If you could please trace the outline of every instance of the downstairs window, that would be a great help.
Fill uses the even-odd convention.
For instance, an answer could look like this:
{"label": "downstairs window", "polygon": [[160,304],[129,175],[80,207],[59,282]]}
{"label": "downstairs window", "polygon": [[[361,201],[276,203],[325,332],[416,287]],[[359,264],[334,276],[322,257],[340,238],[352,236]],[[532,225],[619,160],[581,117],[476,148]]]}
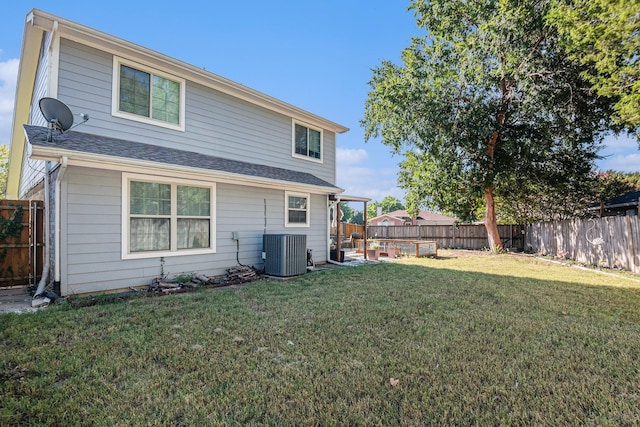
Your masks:
{"label": "downstairs window", "polygon": [[123,178],[123,243],[123,257],[134,257],[173,255],[186,252],[213,252],[215,248],[214,242],[215,218],[215,184],[176,180],[166,181],[144,176],[125,174]]}

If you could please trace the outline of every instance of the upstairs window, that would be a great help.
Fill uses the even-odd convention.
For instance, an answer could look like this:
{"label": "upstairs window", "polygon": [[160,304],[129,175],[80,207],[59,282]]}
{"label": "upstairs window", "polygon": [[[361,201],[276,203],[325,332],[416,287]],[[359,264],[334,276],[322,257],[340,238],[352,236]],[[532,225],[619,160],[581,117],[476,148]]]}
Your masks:
{"label": "upstairs window", "polygon": [[184,80],[151,70],[143,66],[114,57],[113,103],[112,114],[116,116],[158,125],[184,131],[184,96],[185,84]]}
{"label": "upstairs window", "polygon": [[293,122],[293,155],[297,157],[301,157],[318,161],[322,161],[322,131],[297,122]]}

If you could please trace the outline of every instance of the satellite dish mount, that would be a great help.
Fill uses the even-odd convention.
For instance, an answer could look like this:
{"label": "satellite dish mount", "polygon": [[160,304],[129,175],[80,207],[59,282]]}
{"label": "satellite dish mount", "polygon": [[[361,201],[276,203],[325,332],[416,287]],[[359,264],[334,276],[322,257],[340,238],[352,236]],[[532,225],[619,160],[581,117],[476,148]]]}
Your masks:
{"label": "satellite dish mount", "polygon": [[[53,130],[56,129],[61,133],[73,128],[74,119],[73,114],[67,105],[57,99],[48,97],[40,98],[39,105],[40,111],[48,123],[48,129],[47,142],[52,142],[53,138]],[[86,114],[82,113],[81,116],[83,121],[77,125],[86,122],[90,117]]]}

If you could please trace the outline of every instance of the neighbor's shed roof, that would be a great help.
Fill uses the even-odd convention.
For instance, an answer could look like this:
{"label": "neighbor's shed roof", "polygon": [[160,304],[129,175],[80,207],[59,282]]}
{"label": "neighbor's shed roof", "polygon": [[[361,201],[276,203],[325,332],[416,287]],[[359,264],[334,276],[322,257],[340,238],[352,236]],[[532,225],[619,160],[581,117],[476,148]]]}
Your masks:
{"label": "neighbor's shed roof", "polygon": [[628,206],[638,206],[639,202],[640,194],[640,190],[634,190],[636,191],[631,191],[616,197],[609,199],[604,202],[604,206],[607,208],[621,207]]}

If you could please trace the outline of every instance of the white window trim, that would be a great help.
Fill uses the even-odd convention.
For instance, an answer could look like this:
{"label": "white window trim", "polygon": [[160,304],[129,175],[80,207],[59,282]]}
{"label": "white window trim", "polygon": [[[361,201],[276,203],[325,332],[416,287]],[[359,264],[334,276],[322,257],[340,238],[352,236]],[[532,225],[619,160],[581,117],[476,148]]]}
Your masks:
{"label": "white window trim", "polygon": [[[323,129],[316,127],[304,122],[292,119],[292,155],[293,157],[302,159],[318,163],[323,163],[324,153],[324,134]],[[320,132],[320,159],[313,158],[307,155],[302,155],[295,152],[295,128],[296,124]]]}
{"label": "white window trim", "polygon": [[[305,193],[293,192],[286,191],[284,199],[284,213],[285,227],[295,227],[299,228],[304,227],[310,227],[311,207],[311,198],[309,193]],[[306,223],[289,223],[289,207],[288,202],[289,196],[302,197],[307,198],[307,206],[306,213],[307,211],[306,219]]]}
{"label": "white window trim", "polygon": [[[216,253],[216,183],[173,178],[166,178],[158,176],[128,173],[124,172],[122,176],[122,229],[121,233],[122,241],[122,259],[138,259],[205,254]],[[167,251],[130,252],[129,247],[129,225],[130,199],[129,197],[130,181],[138,181],[159,183],[172,185],[171,223],[172,221],[170,241],[171,250]],[[186,249],[177,250],[176,246],[177,242],[177,204],[175,199],[176,193],[173,189],[173,185],[180,185],[196,187],[204,187],[209,188],[211,193],[210,220],[210,248]]]}
{"label": "white window trim", "polygon": [[[113,56],[113,63],[112,86],[112,116],[140,122],[153,125],[181,131],[185,132],[185,104],[186,80],[151,68],[116,56]],[[119,106],[120,80],[120,65],[128,66],[132,68],[176,82],[180,84],[180,101],[179,124],[175,124],[126,112],[120,111]]]}

